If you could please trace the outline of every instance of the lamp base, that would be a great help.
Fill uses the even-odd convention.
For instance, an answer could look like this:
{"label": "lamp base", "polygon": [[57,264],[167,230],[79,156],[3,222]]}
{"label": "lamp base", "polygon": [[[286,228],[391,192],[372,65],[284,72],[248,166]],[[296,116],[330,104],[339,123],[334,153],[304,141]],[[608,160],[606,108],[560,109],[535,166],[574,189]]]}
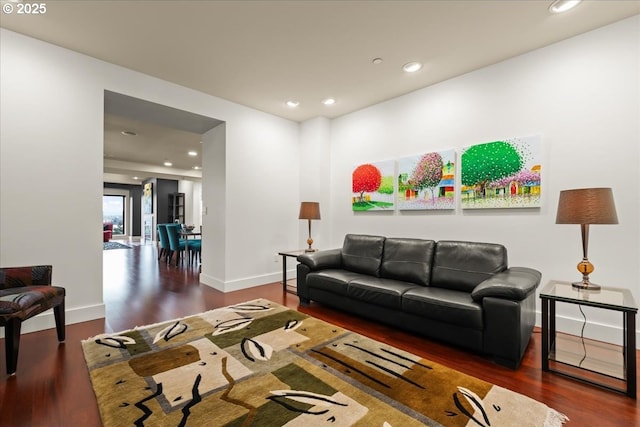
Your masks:
{"label": "lamp base", "polygon": [[305,250],[306,253],[314,252],[317,250],[312,248],[313,240],[311,237],[310,231],[310,225],[311,221],[309,219],[309,236],[307,240],[308,248],[306,249]]}
{"label": "lamp base", "polygon": [[589,281],[582,280],[584,281],[574,282],[572,283],[572,287],[581,290],[595,291],[599,291],[601,290],[601,286],[597,284],[592,283]]}

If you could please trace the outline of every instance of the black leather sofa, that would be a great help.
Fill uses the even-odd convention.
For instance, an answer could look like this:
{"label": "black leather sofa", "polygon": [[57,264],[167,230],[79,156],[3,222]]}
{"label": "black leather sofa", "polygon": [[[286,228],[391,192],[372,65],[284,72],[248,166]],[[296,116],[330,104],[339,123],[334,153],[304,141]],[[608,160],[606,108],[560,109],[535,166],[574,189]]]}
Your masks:
{"label": "black leather sofa", "polygon": [[541,279],[540,271],[524,267],[508,267],[506,247],[498,244],[457,241],[443,241],[348,234],[345,238],[342,248],[302,254],[298,257],[297,276],[297,290],[301,305],[308,305],[311,300],[361,316],[488,355],[500,364],[515,369],[520,365],[521,359],[530,339],[535,321],[535,290]]}

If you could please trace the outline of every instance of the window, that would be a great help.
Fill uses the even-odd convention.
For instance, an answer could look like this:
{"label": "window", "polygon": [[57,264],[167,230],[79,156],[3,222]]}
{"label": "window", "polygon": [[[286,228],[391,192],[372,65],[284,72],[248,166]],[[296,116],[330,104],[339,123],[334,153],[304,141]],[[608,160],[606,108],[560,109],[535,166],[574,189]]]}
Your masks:
{"label": "window", "polygon": [[115,195],[103,195],[103,222],[111,222],[113,225],[113,235],[123,235],[125,231],[125,196]]}

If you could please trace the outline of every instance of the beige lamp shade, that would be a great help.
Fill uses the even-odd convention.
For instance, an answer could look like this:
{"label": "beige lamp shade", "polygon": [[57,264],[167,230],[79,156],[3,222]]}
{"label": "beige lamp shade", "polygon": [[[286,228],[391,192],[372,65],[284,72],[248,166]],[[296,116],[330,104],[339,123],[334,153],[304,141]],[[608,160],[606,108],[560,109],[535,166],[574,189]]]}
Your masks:
{"label": "beige lamp shade", "polygon": [[581,189],[564,190],[560,192],[556,221],[556,224],[617,224],[618,220],[615,205],[611,188],[587,188]]}
{"label": "beige lamp shade", "polygon": [[319,204],[318,202],[301,202],[299,215],[299,219],[317,220],[321,219]]}

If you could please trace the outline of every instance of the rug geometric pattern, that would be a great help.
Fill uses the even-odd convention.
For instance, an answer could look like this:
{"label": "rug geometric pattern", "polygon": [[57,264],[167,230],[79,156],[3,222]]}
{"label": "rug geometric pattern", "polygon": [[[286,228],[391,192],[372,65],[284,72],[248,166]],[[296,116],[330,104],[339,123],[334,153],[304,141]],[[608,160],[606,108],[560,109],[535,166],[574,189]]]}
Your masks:
{"label": "rug geometric pattern", "polygon": [[491,384],[264,299],[259,299],[187,317],[118,333],[100,335],[81,342],[103,422],[106,427],[127,425],[144,426],[396,426],[560,426],[567,418],[541,403],[522,395]]}

